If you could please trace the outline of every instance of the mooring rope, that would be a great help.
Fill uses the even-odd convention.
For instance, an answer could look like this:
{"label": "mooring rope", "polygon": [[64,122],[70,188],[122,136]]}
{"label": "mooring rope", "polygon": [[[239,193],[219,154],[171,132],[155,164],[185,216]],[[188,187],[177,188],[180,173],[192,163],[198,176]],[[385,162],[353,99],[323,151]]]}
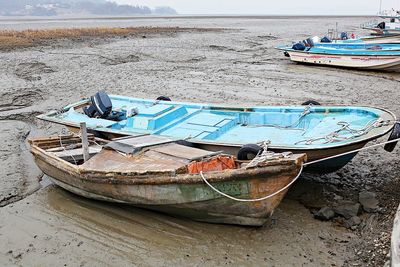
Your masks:
{"label": "mooring rope", "polygon": [[293,184],[298,180],[303,170],[304,166],[302,165],[301,164],[299,172],[295,178],[287,185],[276,192],[272,194],[265,197],[260,198],[256,199],[244,199],[236,198],[227,194],[222,192],[210,184],[204,176],[202,171],[201,173],[200,171],[200,175],[206,184],[212,189],[216,192],[230,199],[240,202],[258,202],[266,200],[275,196],[281,193],[286,190]]}
{"label": "mooring rope", "polygon": [[347,152],[339,154],[329,157],[313,161],[312,162],[302,163],[300,170],[297,176],[287,185],[281,189],[274,193],[264,197],[255,199],[243,199],[234,197],[227,194],[219,190],[209,183],[205,177],[204,176],[203,172],[200,172],[200,175],[203,180],[212,190],[221,195],[232,200],[240,202],[258,202],[266,200],[271,198],[281,193],[286,190],[292,185],[299,179],[304,168],[304,167],[321,162],[332,159],[351,154],[360,152],[366,150],[385,145],[395,143],[400,141],[400,137],[396,139],[376,144]]}
{"label": "mooring rope", "polygon": [[[352,139],[360,137],[367,134],[374,129],[377,128],[389,125],[391,123],[396,123],[389,120],[383,120],[379,118],[379,119],[369,121],[363,128],[359,129],[355,129],[351,128],[349,122],[340,121],[336,124],[341,127],[340,128],[324,136],[320,137],[307,139],[296,142],[295,145],[303,143],[306,145],[311,145],[317,141],[326,141],[321,144],[326,144],[330,143],[343,141]],[[346,131],[351,135],[349,136],[339,135],[342,131]]]}

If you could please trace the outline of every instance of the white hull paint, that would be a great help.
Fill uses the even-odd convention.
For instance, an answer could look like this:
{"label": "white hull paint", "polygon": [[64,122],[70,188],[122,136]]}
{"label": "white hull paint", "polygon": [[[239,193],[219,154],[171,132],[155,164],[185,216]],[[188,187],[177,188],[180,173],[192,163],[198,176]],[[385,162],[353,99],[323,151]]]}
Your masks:
{"label": "white hull paint", "polygon": [[338,55],[320,54],[304,52],[296,52],[290,51],[289,54],[292,61],[296,62],[313,64],[331,66],[372,70],[399,71],[400,71],[400,56],[394,56],[390,55],[386,56],[377,56],[355,55]]}
{"label": "white hull paint", "polygon": [[371,44],[400,44],[400,35],[396,35],[398,36],[385,36],[373,37],[361,38],[364,43]]}
{"label": "white hull paint", "polygon": [[373,28],[368,29],[371,30],[371,34],[376,35],[382,35],[395,34],[393,35],[397,34],[400,34],[400,29],[387,29]]}

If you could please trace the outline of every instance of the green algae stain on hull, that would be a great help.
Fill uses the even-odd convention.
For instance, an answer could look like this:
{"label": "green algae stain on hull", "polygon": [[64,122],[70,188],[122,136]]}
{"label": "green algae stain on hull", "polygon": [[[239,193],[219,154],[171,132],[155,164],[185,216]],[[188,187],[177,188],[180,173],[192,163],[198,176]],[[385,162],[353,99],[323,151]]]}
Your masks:
{"label": "green algae stain on hull", "polygon": [[[177,186],[183,198],[190,202],[199,201],[203,201],[213,199],[220,197],[224,197],[218,193],[211,189],[208,185],[204,184],[193,184],[189,185],[183,184],[177,185]],[[247,181],[231,181],[227,182],[223,182],[217,183],[212,184],[215,188],[222,192],[231,196],[237,197],[244,196],[249,196],[249,185]]]}

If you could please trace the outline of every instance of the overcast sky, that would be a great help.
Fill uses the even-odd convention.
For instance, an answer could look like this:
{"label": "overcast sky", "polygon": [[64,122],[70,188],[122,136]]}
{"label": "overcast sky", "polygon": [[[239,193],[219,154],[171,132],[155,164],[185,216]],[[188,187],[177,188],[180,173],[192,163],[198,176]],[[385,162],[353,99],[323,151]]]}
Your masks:
{"label": "overcast sky", "polygon": [[[371,15],[376,14],[379,10],[380,0],[335,0],[331,1],[323,0],[113,0],[120,3],[136,5],[137,4],[151,7],[160,6],[169,6],[174,8],[181,14],[277,14],[296,14],[314,15],[318,14],[329,15],[335,15],[339,14],[348,15],[348,14],[361,15],[366,14]],[[400,0],[382,0],[383,9],[389,9],[391,8],[400,9]]]}

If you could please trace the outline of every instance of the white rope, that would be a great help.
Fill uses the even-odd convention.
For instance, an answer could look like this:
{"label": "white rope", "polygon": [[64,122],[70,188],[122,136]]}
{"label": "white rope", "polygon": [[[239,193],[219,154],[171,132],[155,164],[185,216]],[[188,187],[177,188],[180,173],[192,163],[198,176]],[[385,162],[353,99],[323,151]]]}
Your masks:
{"label": "white rope", "polygon": [[271,198],[281,193],[286,190],[293,184],[297,181],[301,174],[304,167],[303,168],[303,163],[297,176],[287,185],[281,189],[276,192],[272,194],[261,198],[255,199],[242,199],[231,196],[222,192],[210,184],[204,176],[202,171],[201,173],[200,171],[200,175],[205,183],[213,190],[219,194],[232,200],[240,202],[258,202],[266,200]]}
{"label": "white rope", "polygon": [[369,146],[343,153],[329,157],[317,160],[311,162],[303,163],[297,176],[287,185],[273,194],[261,198],[255,199],[244,199],[236,198],[227,194],[223,192],[222,192],[209,183],[205,177],[204,178],[203,172],[200,172],[200,175],[203,180],[212,190],[225,197],[235,201],[242,202],[258,202],[266,200],[275,196],[286,190],[299,179],[304,167],[313,164],[328,160],[355,153],[370,149],[388,144],[394,143],[400,141],[400,137],[396,139],[377,144]]}
{"label": "white rope", "polygon": [[[321,144],[325,144],[343,141],[357,138],[367,134],[374,129],[379,127],[386,126],[394,121],[387,120],[385,121],[380,118],[369,121],[363,128],[359,129],[352,129],[349,123],[342,121],[336,123],[340,128],[324,136],[320,137],[307,139],[296,142],[295,145],[303,143],[306,145],[311,145],[317,141],[325,141]],[[351,136],[340,135],[340,133],[347,131]]]}

